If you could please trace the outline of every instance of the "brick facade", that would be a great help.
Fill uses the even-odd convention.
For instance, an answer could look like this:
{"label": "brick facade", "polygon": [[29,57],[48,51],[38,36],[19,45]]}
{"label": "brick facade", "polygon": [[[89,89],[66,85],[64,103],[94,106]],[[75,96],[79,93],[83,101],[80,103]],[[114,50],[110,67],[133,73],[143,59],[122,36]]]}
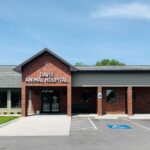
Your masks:
{"label": "brick facade", "polygon": [[[27,88],[32,87],[66,87],[67,91],[67,113],[70,117],[71,113],[71,108],[70,106],[72,105],[71,94],[71,73],[69,67],[70,66],[68,66],[53,56],[46,52],[41,55],[24,66],[23,65],[22,72],[22,115],[25,116],[27,115],[27,94],[28,96]],[[56,77],[64,77],[66,78],[68,82],[66,83],[33,83],[27,84],[25,81],[27,77],[32,77],[36,78],[39,77],[40,73],[41,72],[53,72]],[[37,95],[33,93],[32,96],[36,102],[39,101],[39,96],[35,96]],[[36,109],[39,107],[39,104],[34,104]]]}
{"label": "brick facade", "polygon": [[[102,87],[97,87],[97,114],[99,115],[103,115],[103,96],[102,92]],[[102,95],[100,96],[98,96],[98,93],[101,93]]]}
{"label": "brick facade", "polygon": [[[109,114],[126,114],[131,115],[134,113],[150,113],[150,88],[136,88],[131,86],[127,87],[104,87],[100,86],[90,87],[72,87],[72,75],[71,70],[69,65],[65,63],[60,59],[49,53],[45,51],[38,56],[22,66],[21,70],[22,74],[22,115],[27,117],[27,111],[30,110],[34,115],[36,111],[41,109],[41,92],[43,88],[49,88],[53,89],[55,88],[59,89],[60,95],[60,113],[67,113],[68,117],[72,115],[72,108],[76,105],[81,106],[87,104],[83,99],[82,94],[85,89],[91,91],[92,95],[91,94],[91,99],[86,106],[90,106],[88,111],[91,113],[97,113],[98,115]],[[59,78],[63,77],[67,79],[67,83],[63,82],[63,83],[58,82],[54,83],[43,83],[39,82],[33,83],[34,82],[26,83],[26,78],[38,78],[41,72],[53,72],[55,77]],[[112,103],[106,101],[106,90],[109,90],[112,89],[116,91],[116,101]],[[30,107],[28,101],[29,97],[29,90],[31,90],[31,94]],[[133,103],[133,90],[135,94],[135,100]]]}
{"label": "brick facade", "polygon": [[132,104],[133,92],[132,87],[128,87],[127,90],[127,105],[128,111],[128,115],[133,115],[133,102]]}
{"label": "brick facade", "polygon": [[[127,88],[125,87],[102,87],[100,86],[96,88],[92,87],[86,88],[91,90],[93,94],[91,104],[93,105],[93,109],[90,110],[91,113],[97,113],[98,115],[109,114],[126,114],[128,112],[127,99]],[[74,104],[78,104],[82,105],[83,104],[82,95],[81,97],[83,89],[86,89],[83,87],[76,87],[72,88],[72,94],[73,106]],[[112,89],[116,91],[116,102],[112,103],[110,103],[106,102],[106,90],[109,90],[107,89]],[[103,94],[99,97],[98,98],[98,93],[102,93]]]}
{"label": "brick facade", "polygon": [[133,88],[134,97],[133,104],[133,113],[138,114],[150,113],[150,87],[137,87]]}
{"label": "brick facade", "polygon": [[39,90],[31,89],[31,97],[32,107],[32,111],[35,115],[36,111],[39,111],[41,108],[41,92]]}
{"label": "brick facade", "polygon": [[[102,99],[103,103],[102,105],[103,109],[103,114],[125,114],[126,112],[126,88],[120,87],[108,88],[104,87],[103,90],[103,101]],[[116,92],[116,102],[112,103],[110,103],[106,102],[106,90],[108,89],[114,89]]]}

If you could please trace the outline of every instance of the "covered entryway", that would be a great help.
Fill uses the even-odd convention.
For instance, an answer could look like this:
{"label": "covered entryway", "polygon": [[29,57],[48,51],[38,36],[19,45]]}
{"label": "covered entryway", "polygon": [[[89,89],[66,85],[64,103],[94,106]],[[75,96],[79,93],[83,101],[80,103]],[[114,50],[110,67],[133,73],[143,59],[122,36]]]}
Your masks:
{"label": "covered entryway", "polygon": [[[22,74],[22,105],[21,103],[22,111],[22,116],[27,116],[29,111],[31,110],[31,113],[42,112],[46,113],[44,112],[54,113],[63,112],[67,113],[68,116],[71,116],[72,111],[71,108],[72,104],[71,93],[71,83],[72,85],[71,78],[72,78],[71,73],[72,71],[76,71],[77,69],[66,61],[55,54],[51,51],[45,48],[41,51],[21,64],[14,69]],[[63,88],[66,87],[65,92],[61,91],[62,92],[60,95],[60,91],[56,91],[56,90],[52,88]],[[33,90],[29,94],[29,89]],[[46,90],[42,92],[41,93],[42,90]],[[31,103],[33,105],[28,105]],[[36,88],[39,90],[35,90]]]}
{"label": "covered entryway", "polygon": [[72,112],[75,114],[81,114],[92,113],[96,114],[97,112],[97,88],[95,87],[73,87],[72,90]]}
{"label": "covered entryway", "polygon": [[67,114],[67,88],[65,87],[29,87],[28,92],[29,90],[28,111],[28,115],[39,114]]}

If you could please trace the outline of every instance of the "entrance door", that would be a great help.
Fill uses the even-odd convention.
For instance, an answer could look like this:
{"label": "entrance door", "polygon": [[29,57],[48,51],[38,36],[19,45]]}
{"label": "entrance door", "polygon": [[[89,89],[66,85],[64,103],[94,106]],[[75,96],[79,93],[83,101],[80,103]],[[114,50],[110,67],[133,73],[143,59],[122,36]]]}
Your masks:
{"label": "entrance door", "polygon": [[41,112],[46,113],[57,113],[60,111],[59,107],[60,109],[59,105],[60,107],[60,102],[59,104],[60,98],[59,91],[55,90],[42,90],[42,103]]}

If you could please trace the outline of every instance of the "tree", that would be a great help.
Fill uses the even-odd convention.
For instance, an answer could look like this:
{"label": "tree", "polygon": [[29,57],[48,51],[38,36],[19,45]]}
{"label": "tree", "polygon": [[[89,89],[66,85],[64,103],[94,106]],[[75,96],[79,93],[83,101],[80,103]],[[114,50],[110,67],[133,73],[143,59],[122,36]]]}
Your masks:
{"label": "tree", "polygon": [[75,66],[87,66],[85,65],[81,62],[77,62],[76,61]]}
{"label": "tree", "polygon": [[96,66],[124,66],[125,64],[117,60],[113,59],[104,59],[96,62]]}

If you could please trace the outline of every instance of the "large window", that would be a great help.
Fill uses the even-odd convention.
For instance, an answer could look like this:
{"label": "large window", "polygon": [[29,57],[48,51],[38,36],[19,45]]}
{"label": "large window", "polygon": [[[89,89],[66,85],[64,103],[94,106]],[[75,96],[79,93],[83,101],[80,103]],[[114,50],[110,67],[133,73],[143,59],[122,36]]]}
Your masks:
{"label": "large window", "polygon": [[7,108],[7,91],[0,91],[0,108]]}
{"label": "large window", "polygon": [[116,91],[111,89],[107,90],[106,91],[106,101],[109,103],[115,103],[116,101]]}
{"label": "large window", "polygon": [[15,90],[11,91],[11,107],[14,108],[20,108],[21,104],[21,91],[19,90]]}

